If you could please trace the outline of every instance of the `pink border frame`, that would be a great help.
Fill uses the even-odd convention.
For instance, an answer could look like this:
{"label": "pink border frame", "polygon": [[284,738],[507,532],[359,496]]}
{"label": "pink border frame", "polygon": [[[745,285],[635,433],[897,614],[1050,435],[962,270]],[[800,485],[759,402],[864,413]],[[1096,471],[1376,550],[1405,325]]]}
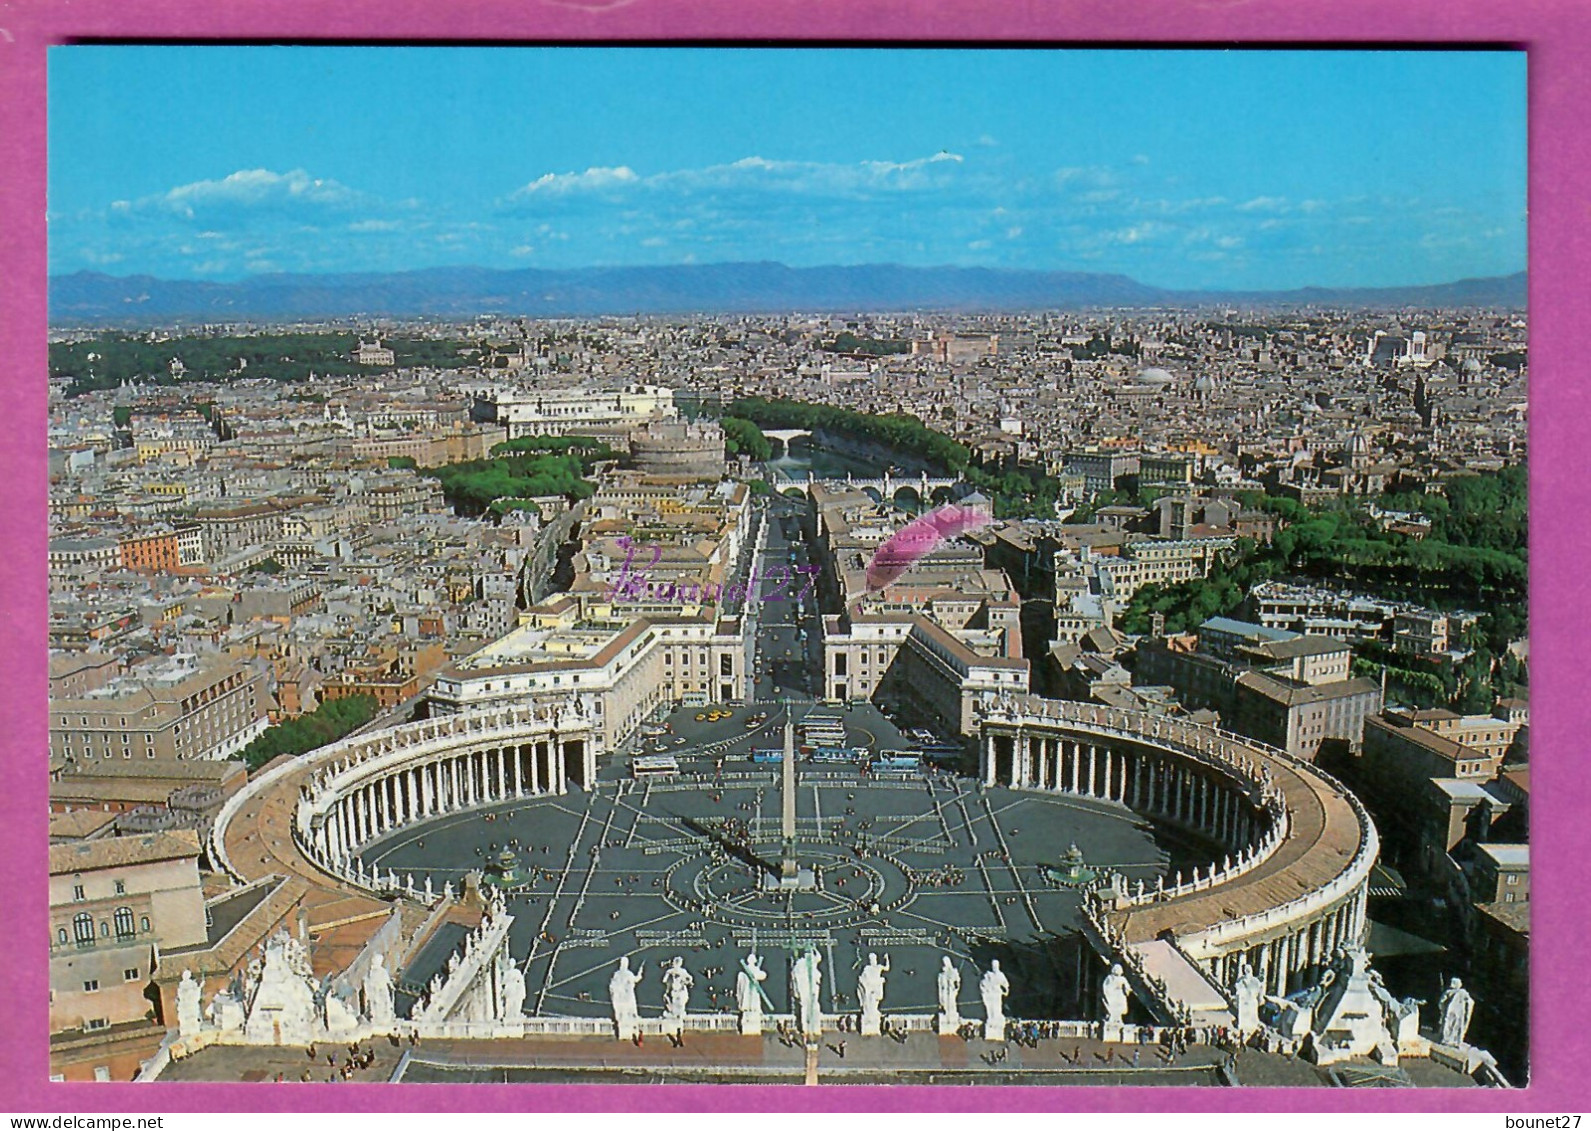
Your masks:
{"label": "pink border frame", "polygon": [[[0,871],[11,930],[0,931],[0,969],[11,975],[0,1045],[0,1107],[13,1112],[583,1110],[983,1111],[1488,1111],[1537,1114],[1584,1109],[1591,1036],[1577,934],[1591,923],[1580,889],[1591,852],[1591,826],[1577,804],[1591,778],[1580,738],[1588,712],[1571,664],[1588,626],[1585,603],[1591,527],[1569,511],[1587,469],[1591,383],[1570,376],[1591,325],[1591,229],[1584,206],[1591,169],[1591,132],[1585,128],[1591,16],[1573,0],[1252,0],[1238,3],[1083,0],[993,8],[984,0],[806,0],[798,5],[769,0],[466,0],[429,4],[419,0],[232,0],[222,5],[203,0],[0,0],[0,262],[8,267],[0,289],[0,415],[17,423],[10,443],[0,445],[0,480],[18,489],[1,521],[8,550],[0,556],[0,683],[8,710],[0,763]],[[1537,842],[1553,849],[1537,854],[1533,881],[1532,1082],[1527,1092],[937,1087],[841,1088],[591,1085],[437,1085],[433,1087],[50,1084],[47,1065],[45,814],[46,688],[44,382],[46,364],[45,57],[47,46],[86,37],[279,40],[362,39],[376,29],[390,40],[887,40],[967,42],[1378,44],[1441,42],[1517,45],[1528,48],[1531,150],[1531,312],[1535,382],[1532,430],[1535,640],[1534,727]]]}

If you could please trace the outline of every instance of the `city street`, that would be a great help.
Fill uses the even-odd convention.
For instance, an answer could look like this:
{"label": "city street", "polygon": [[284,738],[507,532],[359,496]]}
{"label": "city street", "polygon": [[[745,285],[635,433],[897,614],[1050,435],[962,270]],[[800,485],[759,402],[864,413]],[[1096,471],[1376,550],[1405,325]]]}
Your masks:
{"label": "city street", "polygon": [[815,563],[801,534],[802,501],[773,496],[764,515],[769,528],[765,547],[756,562],[758,627],[754,657],[756,698],[761,702],[786,696],[821,699],[822,665],[822,634]]}

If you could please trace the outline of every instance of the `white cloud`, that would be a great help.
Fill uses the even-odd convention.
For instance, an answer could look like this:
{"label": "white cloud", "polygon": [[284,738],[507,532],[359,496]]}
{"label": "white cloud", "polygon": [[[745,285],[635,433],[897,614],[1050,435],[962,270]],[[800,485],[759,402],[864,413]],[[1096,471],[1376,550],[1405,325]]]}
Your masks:
{"label": "white cloud", "polygon": [[952,169],[965,163],[963,155],[945,150],[929,156],[901,161],[871,160],[849,163],[781,160],[752,155],[727,163],[641,175],[627,166],[589,168],[581,173],[545,174],[511,194],[508,201],[521,204],[530,199],[639,191],[685,195],[715,191],[781,192],[793,195],[841,195],[874,191],[905,191],[941,187]]}
{"label": "white cloud", "polygon": [[398,230],[401,225],[396,221],[376,219],[367,219],[354,222],[347,225],[347,231],[358,233],[369,233],[388,232]]}
{"label": "white cloud", "polygon": [[1289,205],[1285,198],[1273,196],[1261,196],[1249,200],[1236,206],[1239,211],[1285,211]]}
{"label": "white cloud", "polygon": [[1152,240],[1172,230],[1169,226],[1153,221],[1146,221],[1131,226],[1106,233],[1107,238],[1114,242],[1132,244]]}
{"label": "white cloud", "polygon": [[537,194],[558,194],[590,190],[605,189],[632,184],[640,179],[634,171],[625,166],[612,167],[591,167],[581,173],[545,174],[519,189],[513,196],[522,197]]}
{"label": "white cloud", "polygon": [[335,181],[313,178],[304,169],[295,169],[283,174],[264,169],[238,170],[219,180],[201,180],[173,188],[155,200],[167,209],[189,218],[210,206],[265,206],[292,203],[317,206],[350,204],[359,194]]}

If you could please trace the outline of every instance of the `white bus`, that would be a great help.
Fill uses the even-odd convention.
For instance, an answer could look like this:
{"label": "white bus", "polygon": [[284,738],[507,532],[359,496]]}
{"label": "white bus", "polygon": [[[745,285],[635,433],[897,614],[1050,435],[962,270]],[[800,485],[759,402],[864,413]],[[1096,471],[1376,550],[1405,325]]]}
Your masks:
{"label": "white bus", "polygon": [[636,779],[671,776],[679,772],[678,760],[671,754],[652,754],[650,755],[638,755],[632,759],[632,775]]}
{"label": "white bus", "polygon": [[806,742],[815,745],[845,745],[846,733],[844,728],[826,728],[808,728],[803,730],[803,737]]}

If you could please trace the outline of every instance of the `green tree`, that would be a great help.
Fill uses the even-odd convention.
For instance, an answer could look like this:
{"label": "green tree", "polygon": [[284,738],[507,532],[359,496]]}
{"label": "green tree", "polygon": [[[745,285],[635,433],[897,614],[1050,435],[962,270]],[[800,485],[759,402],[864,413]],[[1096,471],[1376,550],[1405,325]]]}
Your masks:
{"label": "green tree", "polygon": [[761,462],[770,459],[772,455],[771,445],[760,429],[753,421],[733,416],[723,416],[719,422],[724,432],[727,452],[732,455],[745,454],[754,461]]}
{"label": "green tree", "polygon": [[341,738],[374,718],[378,705],[376,699],[368,694],[325,700],[313,711],[271,726],[232,758],[245,763],[251,773],[283,754],[297,756]]}

